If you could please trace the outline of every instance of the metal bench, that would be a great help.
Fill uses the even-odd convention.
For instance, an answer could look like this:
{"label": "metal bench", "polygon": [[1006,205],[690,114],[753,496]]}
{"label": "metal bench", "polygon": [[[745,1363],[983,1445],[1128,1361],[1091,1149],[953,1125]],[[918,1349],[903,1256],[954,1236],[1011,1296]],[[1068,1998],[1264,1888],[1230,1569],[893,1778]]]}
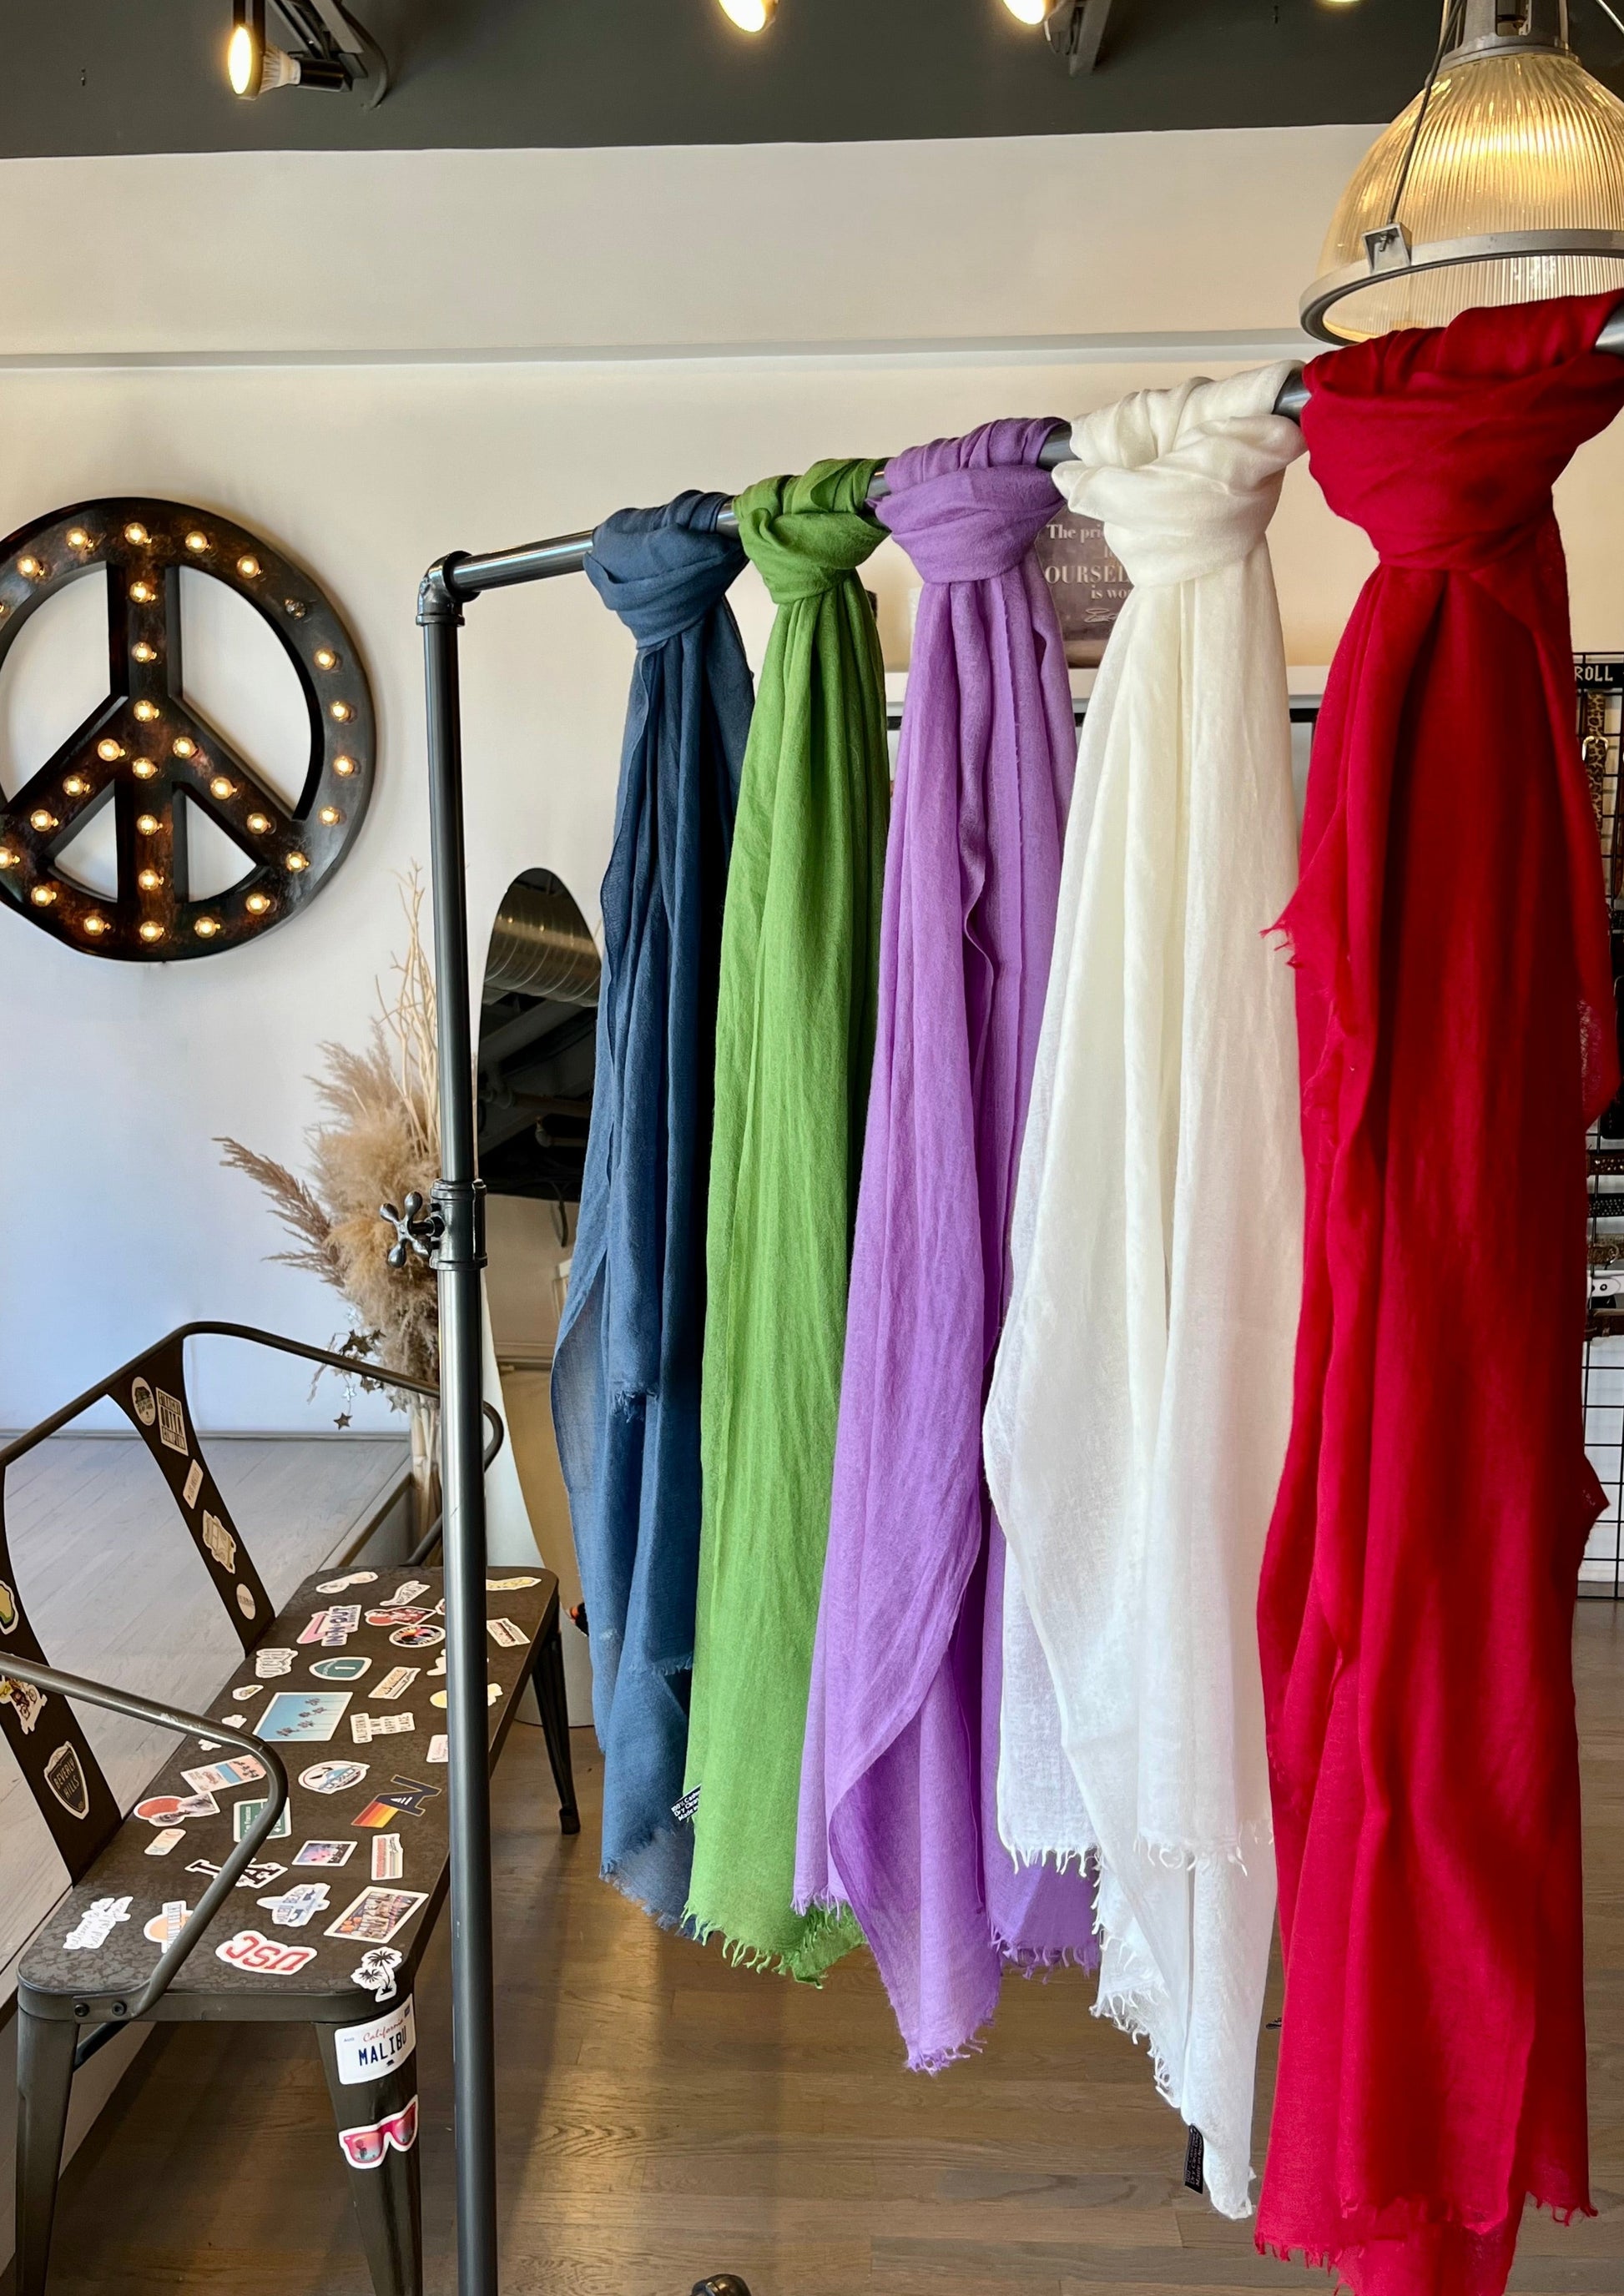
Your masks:
{"label": "metal bench", "polygon": [[[0,1452],[0,1723],[65,1864],[71,1887],[25,1949],[18,1979],[17,2296],[43,2296],[72,2071],[132,2021],[304,2021],[315,2025],[376,2296],[420,2296],[422,2279],[414,1982],[446,1890],[448,1848],[440,1570],[428,1562],[438,1529],[401,1565],[331,1567],[308,1578],[275,1613],[199,1446],[185,1386],[184,1343],[193,1336],[230,1336],[353,1372],[346,1359],[244,1326],[209,1323],[183,1326]],[[5,1476],[17,1459],[103,1398],[124,1412],[160,1467],[243,1650],[206,1716],[172,1709],[51,1669],[33,1634],[5,1538]],[[556,1578],[546,1570],[493,1566],[487,1571],[490,1756],[493,1766],[533,1675],[565,1833],[579,1830],[571,1775]],[[126,1816],[119,1809],[70,1704],[70,1696],[172,1729],[184,1740]],[[414,1393],[436,1391],[368,1367],[367,1377]],[[488,1405],[489,1461],[503,1432]]]}

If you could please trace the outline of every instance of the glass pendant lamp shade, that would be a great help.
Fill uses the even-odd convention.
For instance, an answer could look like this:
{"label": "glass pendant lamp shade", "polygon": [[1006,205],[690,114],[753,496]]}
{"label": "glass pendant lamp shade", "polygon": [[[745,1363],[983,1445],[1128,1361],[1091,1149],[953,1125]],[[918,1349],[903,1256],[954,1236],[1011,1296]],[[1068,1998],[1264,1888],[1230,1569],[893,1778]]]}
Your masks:
{"label": "glass pendant lamp shade", "polygon": [[1441,59],[1429,85],[1371,147],[1342,197],[1323,248],[1320,275],[1301,299],[1303,325],[1325,341],[1352,341],[1405,326],[1443,324],[1464,309],[1624,287],[1624,104],[1586,71],[1568,45],[1566,0],[1447,0]]}

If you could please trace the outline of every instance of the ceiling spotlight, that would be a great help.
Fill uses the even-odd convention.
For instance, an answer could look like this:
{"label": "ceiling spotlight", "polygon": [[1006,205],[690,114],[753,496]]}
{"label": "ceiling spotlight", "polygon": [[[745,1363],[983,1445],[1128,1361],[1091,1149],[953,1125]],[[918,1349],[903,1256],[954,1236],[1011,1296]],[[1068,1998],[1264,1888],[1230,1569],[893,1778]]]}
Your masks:
{"label": "ceiling spotlight", "polygon": [[1060,4],[1060,0],[1004,0],[1005,7],[1021,23],[1034,27],[1041,26]]}
{"label": "ceiling spotlight", "polygon": [[776,10],[777,0],[719,0],[723,11],[738,28],[749,33],[759,33],[772,20]]}
{"label": "ceiling spotlight", "polygon": [[353,19],[342,0],[270,0],[291,45],[283,47],[267,37],[267,0],[233,0],[232,27],[226,52],[226,78],[234,94],[249,101],[278,88],[299,87],[339,91],[364,86],[363,103],[370,109],[381,101],[389,85],[386,61],[371,35]]}

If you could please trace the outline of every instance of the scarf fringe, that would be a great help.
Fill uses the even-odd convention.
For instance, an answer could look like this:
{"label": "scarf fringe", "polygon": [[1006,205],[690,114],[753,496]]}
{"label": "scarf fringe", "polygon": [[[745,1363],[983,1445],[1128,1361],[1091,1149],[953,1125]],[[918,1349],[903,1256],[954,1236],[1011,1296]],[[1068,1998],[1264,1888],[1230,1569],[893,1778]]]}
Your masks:
{"label": "scarf fringe", "polygon": [[[1395,2210],[1407,2212],[1408,2221],[1381,2232],[1351,2232],[1341,2247],[1323,2249],[1268,2236],[1259,2231],[1253,2238],[1257,2253],[1288,2265],[1300,2262],[1305,2269],[1327,2273],[1340,2288],[1354,2289],[1340,2261],[1344,2253],[1405,2242],[1423,2229],[1448,2227],[1478,2238],[1489,2236],[1483,2227],[1472,2225],[1460,2211],[1434,2198],[1411,2196],[1386,2204],[1380,2215],[1390,2218]],[[1566,2229],[1578,2218],[1592,2218],[1599,2213],[1593,2203],[1559,2203],[1544,2200],[1527,2189],[1514,2209],[1520,2222],[1526,2201],[1532,2200],[1537,2210]]]}
{"label": "scarf fringe", "polygon": [[[718,1923],[700,1923],[691,1913],[684,1915],[684,1931],[703,1948],[716,1939],[730,1965],[752,1973],[774,1974],[821,1988],[825,1971],[864,1941],[849,1908],[820,1901],[807,1909],[808,1932],[791,1953],[776,1948],[754,1946],[743,1938],[730,1936]],[[815,1949],[828,1943],[835,1948],[822,1960]]]}
{"label": "scarf fringe", "polygon": [[1273,1849],[1275,1837],[1272,1817],[1249,1820],[1234,1839],[1199,1848],[1155,1839],[1141,1834],[1136,1838],[1135,1854],[1167,1870],[1193,1873],[1233,1866],[1247,1872],[1247,1852],[1261,1848]]}

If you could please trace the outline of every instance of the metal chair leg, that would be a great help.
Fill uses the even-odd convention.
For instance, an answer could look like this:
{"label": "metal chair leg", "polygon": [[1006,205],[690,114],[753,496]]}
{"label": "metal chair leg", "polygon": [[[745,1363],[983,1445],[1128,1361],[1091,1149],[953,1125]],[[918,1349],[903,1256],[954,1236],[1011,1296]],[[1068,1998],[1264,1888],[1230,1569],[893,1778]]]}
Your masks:
{"label": "metal chair leg", "polygon": [[347,2083],[342,2079],[334,2026],[321,2024],[316,2029],[339,2130],[373,2130],[410,2105],[414,2111],[410,2144],[405,2151],[386,2139],[373,2166],[363,2166],[342,2146],[351,2197],[376,2296],[422,2296],[421,2184],[416,2130],[417,2068],[414,2057],[398,2070],[374,2080]]}
{"label": "metal chair leg", "polygon": [[37,2017],[20,2005],[17,2013],[16,2296],[45,2296],[59,2174],[69,2109],[77,2030],[70,2021]]}
{"label": "metal chair leg", "polygon": [[560,1616],[555,1609],[549,1629],[537,1647],[535,1672],[536,1690],[555,1785],[560,1800],[560,1830],[566,1834],[578,1833],[580,1827],[573,1779]]}

